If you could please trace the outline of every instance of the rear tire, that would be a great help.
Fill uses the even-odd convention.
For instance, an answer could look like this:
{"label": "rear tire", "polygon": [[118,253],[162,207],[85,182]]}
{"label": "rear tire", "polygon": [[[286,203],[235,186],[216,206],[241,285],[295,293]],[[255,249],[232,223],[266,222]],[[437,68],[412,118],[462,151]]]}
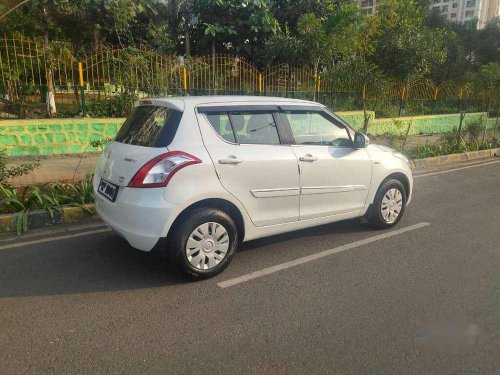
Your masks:
{"label": "rear tire", "polygon": [[403,185],[400,181],[393,179],[387,179],[383,181],[378,190],[371,208],[368,218],[369,223],[376,229],[386,229],[395,226],[401,219],[404,213],[407,198],[405,189]]}
{"label": "rear tire", "polygon": [[179,270],[192,280],[199,280],[212,277],[222,272],[230,263],[234,254],[238,240],[236,225],[229,215],[220,210],[211,208],[198,208],[186,212],[174,225],[167,239],[167,251],[175,262]]}

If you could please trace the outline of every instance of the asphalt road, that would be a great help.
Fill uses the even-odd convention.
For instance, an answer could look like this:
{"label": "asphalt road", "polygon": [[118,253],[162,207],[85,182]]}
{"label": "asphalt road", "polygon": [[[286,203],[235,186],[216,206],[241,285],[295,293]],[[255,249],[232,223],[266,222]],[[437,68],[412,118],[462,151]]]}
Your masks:
{"label": "asphalt road", "polygon": [[[135,251],[113,233],[102,229],[80,226],[57,231],[33,232],[26,237],[0,239],[0,374],[48,373],[67,374],[209,373],[300,374],[304,373],[379,374],[500,374],[500,159],[494,159],[465,169],[427,171],[416,175],[414,199],[398,227],[386,232],[375,231],[359,221],[348,221],[245,243],[226,272],[213,279],[189,284],[169,264],[157,257]],[[278,265],[298,259],[302,260],[285,269]],[[253,272],[255,279],[240,278]]]}

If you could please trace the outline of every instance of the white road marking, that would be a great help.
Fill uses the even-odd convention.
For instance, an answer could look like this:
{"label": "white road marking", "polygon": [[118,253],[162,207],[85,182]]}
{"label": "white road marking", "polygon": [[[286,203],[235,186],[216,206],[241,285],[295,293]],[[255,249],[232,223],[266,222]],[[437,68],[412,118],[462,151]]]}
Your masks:
{"label": "white road marking", "polygon": [[446,173],[454,172],[455,171],[467,169],[472,168],[479,167],[492,164],[500,163],[500,159],[499,161],[494,161],[485,163],[470,165],[458,168],[457,168],[435,172],[424,174],[414,175],[413,177],[414,179],[422,177],[424,177],[441,174]]}
{"label": "white road marking", "polygon": [[66,239],[75,238],[92,234],[102,233],[112,231],[108,227],[103,229],[95,230],[66,235],[52,237],[35,240],[30,241],[20,242],[12,244],[0,246],[0,250],[6,250],[14,248],[37,244]]}
{"label": "white road marking", "polygon": [[358,247],[405,233],[411,231],[419,229],[430,225],[430,223],[422,222],[417,224],[378,235],[330,249],[306,256],[287,262],[263,269],[244,275],[231,279],[220,282],[217,285],[222,288],[226,288],[274,273],[326,257],[335,254]]}

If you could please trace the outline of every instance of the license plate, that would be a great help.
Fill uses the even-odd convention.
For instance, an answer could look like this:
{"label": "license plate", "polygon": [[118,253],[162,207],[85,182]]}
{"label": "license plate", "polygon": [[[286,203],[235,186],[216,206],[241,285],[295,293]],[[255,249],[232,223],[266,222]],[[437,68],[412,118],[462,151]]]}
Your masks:
{"label": "license plate", "polygon": [[113,202],[117,199],[116,198],[118,191],[118,186],[110,183],[102,179],[101,180],[98,187],[98,192],[106,198]]}

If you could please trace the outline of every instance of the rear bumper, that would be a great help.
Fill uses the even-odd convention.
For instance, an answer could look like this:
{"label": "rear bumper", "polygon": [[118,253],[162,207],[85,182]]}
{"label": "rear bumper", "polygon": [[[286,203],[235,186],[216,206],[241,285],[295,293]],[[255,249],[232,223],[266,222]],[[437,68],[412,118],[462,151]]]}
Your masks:
{"label": "rear bumper", "polygon": [[151,251],[161,237],[171,216],[176,210],[177,205],[166,201],[163,196],[164,192],[164,188],[139,189],[120,187],[117,198],[115,202],[111,202],[97,192],[97,185],[100,179],[96,176],[93,183],[94,187],[95,204],[96,210],[99,215],[106,224],[121,236],[127,240],[131,246],[140,250]]}

